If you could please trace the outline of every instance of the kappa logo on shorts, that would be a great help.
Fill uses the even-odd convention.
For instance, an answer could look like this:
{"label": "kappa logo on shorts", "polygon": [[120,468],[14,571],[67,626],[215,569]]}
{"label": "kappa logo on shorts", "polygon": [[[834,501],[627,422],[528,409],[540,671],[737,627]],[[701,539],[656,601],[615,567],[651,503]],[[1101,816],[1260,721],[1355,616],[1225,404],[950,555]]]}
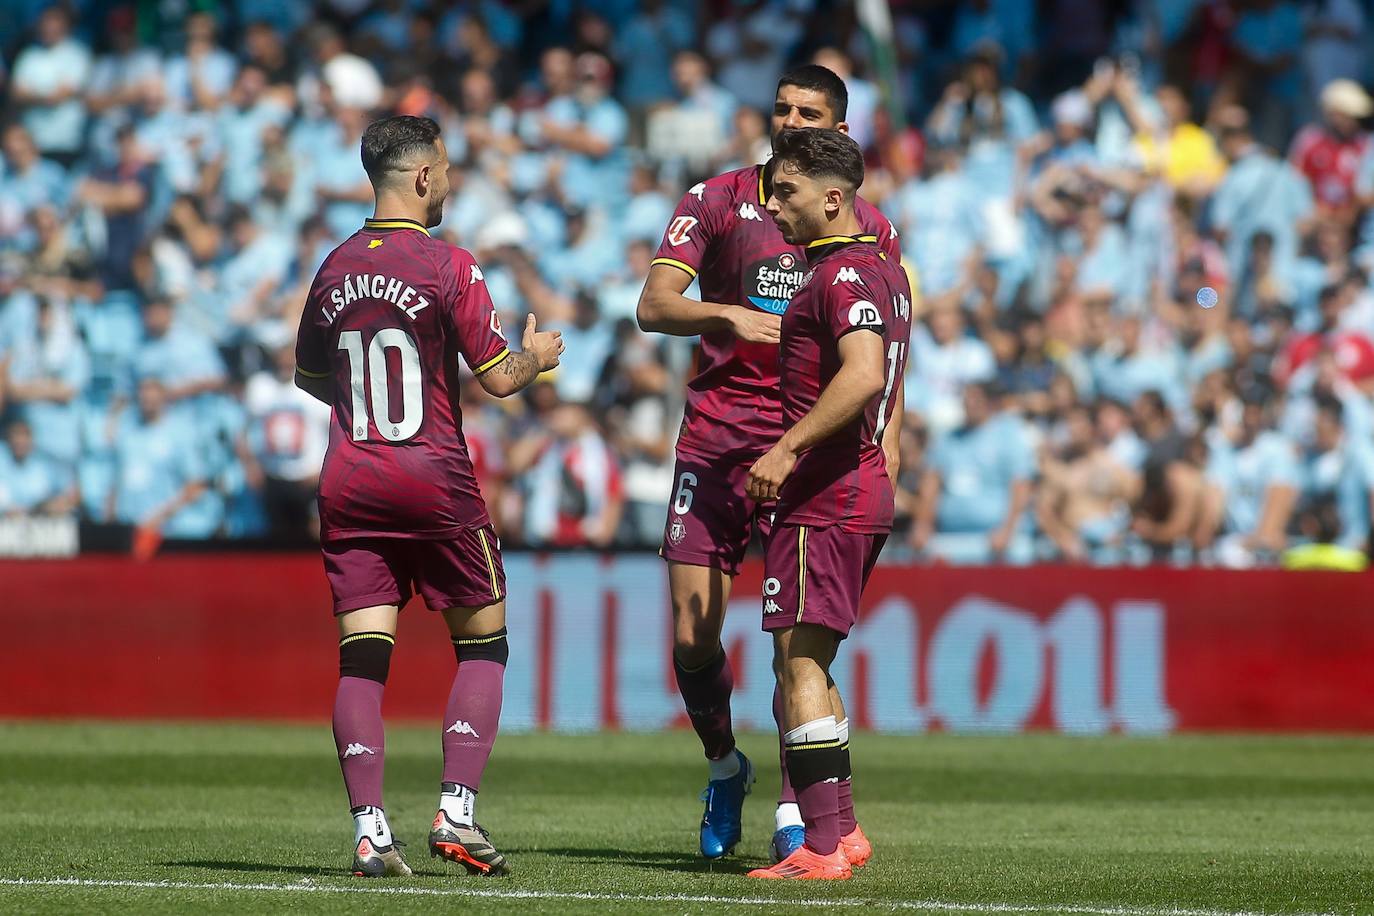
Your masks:
{"label": "kappa logo on shorts", "polygon": [[687,534],[684,522],[679,518],[673,520],[668,533],[668,540],[671,545],[678,546],[685,540]]}
{"label": "kappa logo on shorts", "polygon": [[775,601],[771,597],[764,602],[763,612],[765,616],[779,613],[782,609],[780,605]]}
{"label": "kappa logo on shorts", "polygon": [[461,720],[456,720],[445,732],[460,735],[470,735],[477,739],[481,737],[468,722]]}
{"label": "kappa logo on shorts", "polygon": [[347,747],[342,755],[344,759],[355,756],[360,756],[364,754],[375,755],[374,750],[358,743],[350,743]]}

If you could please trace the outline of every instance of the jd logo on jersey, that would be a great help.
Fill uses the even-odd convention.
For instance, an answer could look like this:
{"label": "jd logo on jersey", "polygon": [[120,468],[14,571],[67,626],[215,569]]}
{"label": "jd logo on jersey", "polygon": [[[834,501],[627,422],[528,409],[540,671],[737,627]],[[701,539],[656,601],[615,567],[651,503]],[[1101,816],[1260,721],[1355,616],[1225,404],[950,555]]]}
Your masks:
{"label": "jd logo on jersey", "polygon": [[794,254],[790,252],[784,252],[776,256],[758,261],[748,267],[745,272],[747,298],[755,307],[773,314],[781,315],[786,311],[790,300],[803,285],[805,272],[801,269]]}

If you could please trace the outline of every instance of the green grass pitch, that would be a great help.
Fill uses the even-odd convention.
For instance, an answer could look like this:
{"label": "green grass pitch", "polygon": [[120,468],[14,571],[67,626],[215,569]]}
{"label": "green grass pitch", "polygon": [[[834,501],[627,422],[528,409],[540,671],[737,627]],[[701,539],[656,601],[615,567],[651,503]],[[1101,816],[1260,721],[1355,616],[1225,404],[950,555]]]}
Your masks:
{"label": "green grass pitch", "polygon": [[1214,737],[1077,739],[1053,736],[900,738],[858,735],[852,744],[859,819],[876,845],[875,861],[848,883],[775,883],[747,880],[742,872],[765,862],[777,784],[775,746],[768,735],[746,735],[740,744],[759,764],[760,781],[746,805],[745,834],[737,855],[710,866],[695,854],[695,835],[705,768],[692,735],[506,736],[499,739],[480,798],[479,815],[517,872],[508,880],[477,880],[428,857],[423,843],[437,797],[439,729],[391,728],[387,738],[387,803],[393,825],[418,873],[414,880],[365,882],[347,876],[351,827],[328,729],[320,726],[0,724],[0,804],[8,847],[0,871],[0,912],[431,912],[443,910],[580,913],[846,912],[1084,914],[1143,916],[1257,913],[1374,913],[1374,739]]}

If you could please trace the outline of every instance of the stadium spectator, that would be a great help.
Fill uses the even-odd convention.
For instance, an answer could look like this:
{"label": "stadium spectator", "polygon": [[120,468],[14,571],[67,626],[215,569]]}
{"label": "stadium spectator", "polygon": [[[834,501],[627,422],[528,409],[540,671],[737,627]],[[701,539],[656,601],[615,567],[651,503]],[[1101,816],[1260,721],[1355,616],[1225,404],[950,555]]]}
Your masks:
{"label": "stadium spectator", "polygon": [[525,502],[524,536],[530,544],[560,547],[609,547],[619,527],[624,507],[623,481],[617,460],[585,406],[563,402],[548,412],[547,426],[513,446],[509,459],[512,475],[523,475],[528,490]]}
{"label": "stadium spectator", "polygon": [[0,518],[34,515],[66,515],[75,511],[78,501],[78,493],[70,467],[36,451],[31,425],[23,419],[15,419],[6,427],[4,444],[0,446]]}
{"label": "stadium spectator", "polygon": [[208,473],[203,462],[203,449],[194,420],[168,411],[165,385],[158,379],[149,376],[138,383],[136,405],[120,420],[114,442],[116,481],[106,508],[106,518],[169,537],[205,539],[216,533],[223,513],[220,499],[208,489]]}
{"label": "stadium spectator", "polygon": [[1211,134],[1192,121],[1190,103],[1181,89],[1173,85],[1162,85],[1156,90],[1155,101],[1160,115],[1147,112],[1133,84],[1118,80],[1115,97],[1120,101],[1133,129],[1142,167],[1147,173],[1160,175],[1172,188],[1194,199],[1201,200],[1210,194],[1225,174],[1227,165]]}
{"label": "stadium spectator", "polygon": [[1357,175],[1364,159],[1371,151],[1370,135],[1362,129],[1360,122],[1374,113],[1374,102],[1359,84],[1348,78],[1330,82],[1322,89],[1320,99],[1322,123],[1305,125],[1295,136],[1289,152],[1289,161],[1306,178],[1312,187],[1318,215],[1333,218],[1348,226],[1356,218],[1355,201]]}
{"label": "stadium spectator", "polygon": [[1259,117],[1258,135],[1268,144],[1277,147],[1287,135],[1298,104],[1302,85],[1299,56],[1302,49],[1303,33],[1301,8],[1295,0],[1251,0],[1238,7],[1230,43],[1232,58],[1229,77],[1232,88]]}
{"label": "stadium spectator", "polygon": [[1232,274],[1240,274],[1245,264],[1245,253],[1256,232],[1268,231],[1274,239],[1275,257],[1281,271],[1287,271],[1297,254],[1297,240],[1305,231],[1313,210],[1313,190],[1295,169],[1260,145],[1251,133],[1248,115],[1244,109],[1232,106],[1223,110],[1218,116],[1221,133],[1221,147],[1231,166],[1213,198],[1210,214],[1214,232],[1225,245]]}
{"label": "stadium spectator", "polygon": [[22,120],[40,153],[65,165],[71,165],[80,154],[88,114],[81,93],[86,88],[91,66],[90,50],[72,35],[72,21],[66,6],[55,4],[46,8],[39,17],[37,27],[37,43],[25,47],[16,58],[9,89],[11,101],[22,110]]}
{"label": "stadium spectator", "polygon": [[224,387],[226,370],[222,359],[209,337],[184,325],[175,318],[173,305],[164,298],[155,298],[144,304],[142,313],[144,338],[134,357],[131,370],[139,380],[154,378],[161,383],[155,395],[160,413],[164,406],[183,401],[192,401],[201,395],[218,391]]}
{"label": "stadium spectator", "polygon": [[1299,460],[1293,444],[1271,428],[1269,399],[1265,391],[1246,392],[1239,424],[1232,431],[1221,431],[1213,444],[1209,475],[1221,486],[1225,499],[1225,516],[1218,548],[1218,559],[1227,566],[1246,567],[1274,558],[1287,546],[1287,529],[1295,507],[1301,481]]}
{"label": "stadium spectator", "polygon": [[925,321],[913,328],[910,359],[905,379],[907,408],[922,414],[933,431],[942,432],[959,425],[964,420],[961,393],[966,385],[991,380],[996,372],[995,357],[990,347],[983,341],[966,333],[966,320],[960,306],[956,302],[933,302]]}
{"label": "stadium spectator", "polygon": [[954,563],[1029,562],[1031,546],[1025,531],[1026,511],[1031,505],[1035,457],[1018,416],[996,413],[990,386],[975,382],[963,387],[963,423],[956,429],[932,441],[926,475],[921,485],[921,507],[912,535],[913,548]]}
{"label": "stadium spectator", "polygon": [[213,15],[207,12],[196,12],[188,17],[185,24],[185,43],[183,52],[168,59],[164,72],[169,97],[173,105],[181,109],[194,109],[214,111],[226,97],[234,81],[237,65],[235,58],[216,43],[217,26]]}
{"label": "stadium spectator", "polygon": [[1066,423],[1066,442],[1058,449],[1047,453],[1042,460],[1036,514],[1040,526],[1062,556],[1069,561],[1081,562],[1090,558],[1107,562],[1118,560],[1130,525],[1130,506],[1136,497],[1139,483],[1134,473],[1111,454],[1100,440],[1089,407],[1079,406],[1069,411]]}
{"label": "stadium spectator", "polygon": [[90,365],[70,310],[64,303],[38,295],[32,299],[34,311],[31,335],[16,336],[6,360],[4,386],[9,401],[28,426],[35,446],[44,456],[70,468],[80,455],[79,419],[80,411],[79,397],[89,379]]}
{"label": "stadium spectator", "polygon": [[622,66],[619,97],[631,111],[642,112],[650,106],[671,98],[673,89],[674,54],[695,45],[695,23],[678,8],[662,0],[642,0],[637,13],[621,29],[614,42],[615,53]]}
{"label": "stadium spectator", "polygon": [[1364,551],[1370,546],[1371,495],[1374,491],[1374,452],[1344,429],[1342,401],[1327,394],[1317,399],[1313,441],[1303,456],[1302,489],[1294,526],[1300,537],[1315,543],[1333,544]]}
{"label": "stadium spectator", "polygon": [[249,377],[244,394],[248,430],[245,442],[239,442],[248,482],[262,493],[262,500],[273,532],[291,539],[318,538],[318,517],[314,509],[315,493],[329,438],[330,408],[295,386],[295,346],[288,344],[274,350],[271,367]]}
{"label": "stadium spectator", "polygon": [[57,163],[42,157],[28,130],[22,124],[13,124],[4,130],[0,148],[4,158],[5,169],[0,183],[0,236],[8,236],[11,245],[21,248],[29,247],[34,240],[25,225],[31,211],[43,204],[60,206],[65,202],[68,191],[68,181],[63,169]]}

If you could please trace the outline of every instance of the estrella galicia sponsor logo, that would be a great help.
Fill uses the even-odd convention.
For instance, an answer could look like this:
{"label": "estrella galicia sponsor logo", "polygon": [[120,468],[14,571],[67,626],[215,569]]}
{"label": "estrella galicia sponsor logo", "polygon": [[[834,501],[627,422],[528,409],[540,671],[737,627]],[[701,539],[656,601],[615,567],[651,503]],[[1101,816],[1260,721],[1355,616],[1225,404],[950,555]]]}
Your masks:
{"label": "estrella galicia sponsor logo", "polygon": [[778,315],[785,313],[791,299],[804,283],[805,272],[799,266],[795,255],[790,252],[784,252],[779,255],[756,262],[748,267],[745,274],[747,299],[757,308]]}

